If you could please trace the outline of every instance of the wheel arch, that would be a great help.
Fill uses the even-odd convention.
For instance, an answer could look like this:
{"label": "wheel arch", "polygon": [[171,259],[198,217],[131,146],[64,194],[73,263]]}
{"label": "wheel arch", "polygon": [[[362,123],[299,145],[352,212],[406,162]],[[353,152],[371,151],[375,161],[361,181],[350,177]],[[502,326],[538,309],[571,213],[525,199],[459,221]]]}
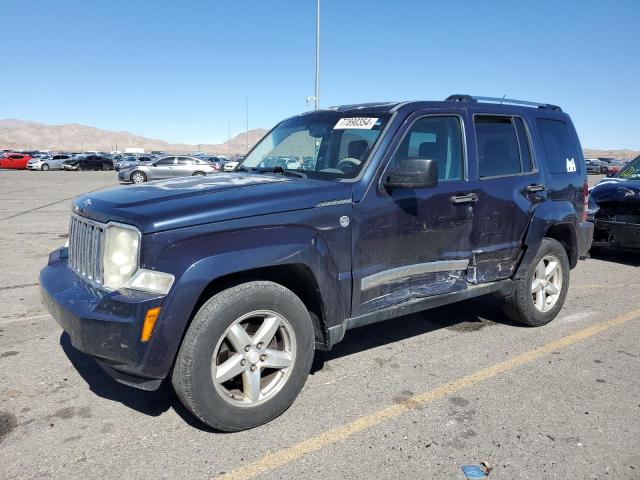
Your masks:
{"label": "wheel arch", "polygon": [[540,247],[543,237],[553,238],[561,243],[567,252],[571,270],[575,267],[579,258],[577,232],[577,226],[579,222],[578,216],[572,203],[568,201],[546,201],[535,208],[528,228],[524,236],[523,243],[524,254],[523,254],[513,278],[518,279],[523,277]]}

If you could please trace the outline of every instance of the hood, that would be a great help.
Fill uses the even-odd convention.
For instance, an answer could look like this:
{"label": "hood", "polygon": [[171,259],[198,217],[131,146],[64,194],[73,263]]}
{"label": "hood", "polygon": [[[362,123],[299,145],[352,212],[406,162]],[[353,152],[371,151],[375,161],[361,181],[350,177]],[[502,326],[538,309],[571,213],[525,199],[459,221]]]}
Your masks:
{"label": "hood", "polygon": [[602,180],[590,190],[590,200],[598,204],[605,202],[627,202],[640,204],[640,180],[635,180],[620,178],[607,178]]}
{"label": "hood", "polygon": [[201,177],[185,177],[136,185],[127,185],[89,193],[74,199],[72,208],[74,212],[100,222],[114,221],[134,225],[144,233],[151,233],[202,224],[316,207],[319,203],[352,198],[351,186],[347,183],[306,179],[265,174],[249,174],[240,173]]}

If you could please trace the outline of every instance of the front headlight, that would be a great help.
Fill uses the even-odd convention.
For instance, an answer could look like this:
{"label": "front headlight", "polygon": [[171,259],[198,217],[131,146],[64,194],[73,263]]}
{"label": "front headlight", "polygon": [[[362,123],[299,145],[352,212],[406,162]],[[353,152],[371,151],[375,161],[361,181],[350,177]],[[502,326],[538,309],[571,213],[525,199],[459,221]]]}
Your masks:
{"label": "front headlight", "polygon": [[140,232],[134,227],[116,224],[111,224],[106,228],[103,261],[104,285],[107,289],[117,290],[125,286],[129,280],[136,271],[138,267],[140,243]]}

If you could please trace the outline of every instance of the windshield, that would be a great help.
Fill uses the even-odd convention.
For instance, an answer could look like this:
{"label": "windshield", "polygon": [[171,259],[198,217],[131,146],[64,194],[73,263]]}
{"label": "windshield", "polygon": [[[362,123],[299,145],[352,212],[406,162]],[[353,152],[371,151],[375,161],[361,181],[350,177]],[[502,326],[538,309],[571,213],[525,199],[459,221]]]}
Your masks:
{"label": "windshield", "polygon": [[238,169],[263,171],[298,172],[310,178],[333,180],[356,177],[363,167],[390,116],[386,113],[374,114],[364,117],[345,116],[339,112],[324,112],[292,118],[281,123],[267,135],[261,141],[242,162]]}
{"label": "windshield", "polygon": [[631,179],[640,179],[640,156],[638,156],[625,168],[619,172],[618,177],[622,178]]}

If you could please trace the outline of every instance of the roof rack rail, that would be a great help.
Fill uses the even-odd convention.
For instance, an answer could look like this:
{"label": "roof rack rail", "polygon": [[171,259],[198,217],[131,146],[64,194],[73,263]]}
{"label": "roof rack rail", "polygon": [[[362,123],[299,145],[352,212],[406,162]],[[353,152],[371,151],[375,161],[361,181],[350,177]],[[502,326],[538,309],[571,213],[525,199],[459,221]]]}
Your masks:
{"label": "roof rack rail", "polygon": [[446,98],[446,101],[467,102],[479,102],[477,101],[497,103],[503,104],[504,103],[516,105],[520,105],[552,110],[562,112],[562,109],[558,106],[550,104],[505,98],[477,96],[473,96],[466,94],[455,94]]}

